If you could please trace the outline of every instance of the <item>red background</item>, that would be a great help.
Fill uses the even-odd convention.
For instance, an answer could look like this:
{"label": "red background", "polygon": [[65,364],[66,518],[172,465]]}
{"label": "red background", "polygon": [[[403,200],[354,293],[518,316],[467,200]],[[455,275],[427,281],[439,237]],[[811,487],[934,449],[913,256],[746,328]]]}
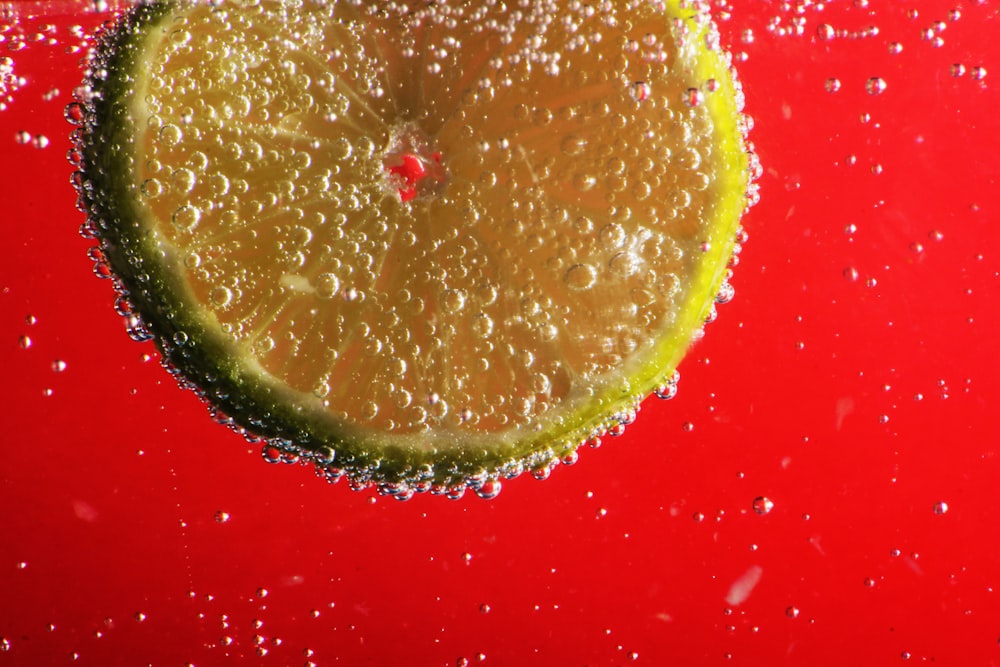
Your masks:
{"label": "red background", "polygon": [[[761,202],[744,221],[750,238],[733,281],[737,294],[683,364],[679,396],[670,402],[648,401],[630,429],[539,483],[526,476],[507,483],[495,501],[418,496],[406,503],[325,484],[303,466],[267,464],[237,436],[212,422],[193,394],[179,390],[157,363],[154,346],[130,341],[112,307],[112,287],[92,275],[64,156],[69,144],[62,109],[80,78],[70,25],[95,26],[102,15],[32,19],[26,6],[0,20],[0,57],[12,58],[14,75],[0,73],[7,108],[0,112],[0,445],[0,665],[166,665],[265,664],[426,665],[878,665],[925,662],[941,665],[1000,665],[1000,447],[993,407],[1000,402],[997,299],[1000,264],[1000,46],[1000,9],[996,0],[731,1],[714,3],[725,43],[734,51],[755,126],[752,137],[764,167]],[[887,84],[879,96],[865,91],[871,76]],[[753,511],[758,496],[774,502],[768,514]],[[50,139],[39,149],[20,131]]]}

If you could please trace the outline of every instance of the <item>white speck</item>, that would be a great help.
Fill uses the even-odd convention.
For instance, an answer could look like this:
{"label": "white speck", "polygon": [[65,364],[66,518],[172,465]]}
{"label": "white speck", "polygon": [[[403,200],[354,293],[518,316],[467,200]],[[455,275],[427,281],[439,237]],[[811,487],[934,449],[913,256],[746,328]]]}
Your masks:
{"label": "white speck", "polygon": [[741,605],[750,595],[761,579],[763,571],[762,567],[756,565],[752,565],[731,585],[726,597],[725,601],[727,605],[735,607]]}
{"label": "white speck", "polygon": [[90,504],[82,500],[77,499],[72,501],[72,505],[74,513],[81,520],[92,523],[97,521],[99,514],[97,510]]}

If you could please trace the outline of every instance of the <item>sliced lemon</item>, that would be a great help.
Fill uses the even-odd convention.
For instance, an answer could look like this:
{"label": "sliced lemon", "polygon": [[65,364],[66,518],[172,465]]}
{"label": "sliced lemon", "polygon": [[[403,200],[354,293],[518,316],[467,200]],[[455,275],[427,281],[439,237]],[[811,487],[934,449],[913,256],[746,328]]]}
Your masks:
{"label": "sliced lemon", "polygon": [[658,386],[669,386],[676,366],[712,311],[751,191],[741,94],[705,5],[686,1],[362,2],[347,0],[161,2],[137,6],[101,37],[91,64],[88,93],[73,109],[83,161],[77,184],[93,232],[131,312],[158,342],[169,365],[216,409],[270,446],[309,457],[326,470],[403,495],[424,490],[460,492],[468,483],[487,496],[500,479],[531,469],[541,475],[584,442],[629,422],[640,400]]}

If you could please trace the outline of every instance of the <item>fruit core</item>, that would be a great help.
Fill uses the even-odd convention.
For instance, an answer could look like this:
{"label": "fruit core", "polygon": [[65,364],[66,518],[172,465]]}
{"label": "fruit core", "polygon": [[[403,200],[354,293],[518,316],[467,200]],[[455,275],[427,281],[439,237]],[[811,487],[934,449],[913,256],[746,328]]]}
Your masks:
{"label": "fruit core", "polygon": [[441,153],[431,147],[425,133],[413,124],[407,124],[393,134],[383,158],[384,173],[388,186],[397,192],[402,202],[408,202],[422,195],[431,195],[437,193],[444,183],[446,175]]}

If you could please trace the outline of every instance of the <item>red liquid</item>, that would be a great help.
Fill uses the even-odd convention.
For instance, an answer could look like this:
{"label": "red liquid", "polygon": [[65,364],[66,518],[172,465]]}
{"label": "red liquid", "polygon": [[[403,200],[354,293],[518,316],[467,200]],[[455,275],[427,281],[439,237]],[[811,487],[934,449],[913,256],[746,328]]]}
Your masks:
{"label": "red liquid", "polygon": [[[1000,664],[1000,557],[996,405],[1000,404],[998,334],[1000,123],[1000,10],[994,1],[830,1],[824,6],[733,0],[716,10],[724,42],[734,53],[755,125],[751,136],[764,167],[761,202],[744,221],[750,237],[733,281],[737,294],[684,363],[677,399],[647,402],[634,425],[541,483],[522,475],[493,500],[417,497],[405,504],[321,482],[304,466],[264,464],[256,448],[212,421],[192,393],[181,391],[157,363],[155,346],[128,340],[108,283],[93,277],[65,155],[70,146],[63,109],[81,78],[71,25],[89,34],[108,14],[26,18],[23,6],[0,21],[0,224],[6,245],[0,277],[0,369],[3,379],[0,501],[6,509],[0,553],[0,665],[82,665],[343,664],[488,665],[895,664],[899,662],[974,665]],[[74,5],[52,2],[44,11],[66,14]]]}

